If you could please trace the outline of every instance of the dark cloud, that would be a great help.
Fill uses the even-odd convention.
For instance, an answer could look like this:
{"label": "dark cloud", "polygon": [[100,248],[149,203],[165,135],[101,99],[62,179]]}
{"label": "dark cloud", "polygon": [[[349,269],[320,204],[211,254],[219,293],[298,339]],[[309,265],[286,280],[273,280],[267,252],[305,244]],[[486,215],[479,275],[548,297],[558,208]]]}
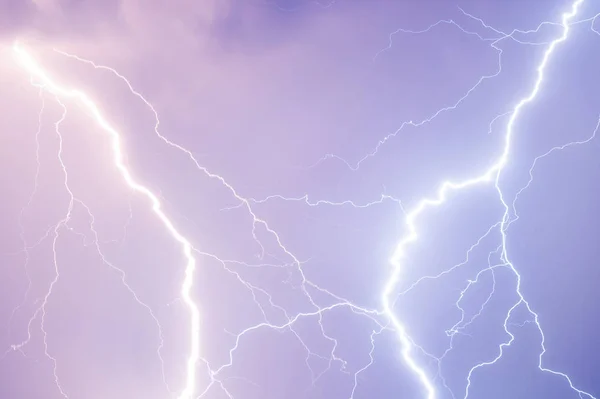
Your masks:
{"label": "dark cloud", "polygon": [[271,49],[294,39],[303,28],[310,28],[311,7],[296,7],[292,10],[282,8],[280,3],[262,0],[213,0],[201,1],[183,0],[175,2],[152,0],[0,0],[0,34],[11,37],[23,36],[45,40],[97,40],[108,38],[113,41],[127,41],[133,39],[137,45],[145,47],[148,42],[158,45],[171,45],[175,43],[193,48],[198,42],[223,51],[251,53]]}
{"label": "dark cloud", "polygon": [[23,29],[30,24],[36,11],[36,7],[31,1],[25,0],[0,0],[0,35],[7,35],[13,32],[17,32]]}
{"label": "dark cloud", "polygon": [[89,36],[97,34],[108,27],[114,28],[118,25],[121,0],[13,0],[0,0],[0,32],[6,37],[13,38],[23,36],[34,38],[45,39],[76,35],[83,36]]}
{"label": "dark cloud", "polygon": [[311,16],[310,10],[305,7],[299,7],[291,11],[282,10],[277,3],[239,0],[232,0],[226,14],[221,14],[212,22],[211,34],[221,46],[229,50],[250,52],[272,48],[292,39],[299,33]]}

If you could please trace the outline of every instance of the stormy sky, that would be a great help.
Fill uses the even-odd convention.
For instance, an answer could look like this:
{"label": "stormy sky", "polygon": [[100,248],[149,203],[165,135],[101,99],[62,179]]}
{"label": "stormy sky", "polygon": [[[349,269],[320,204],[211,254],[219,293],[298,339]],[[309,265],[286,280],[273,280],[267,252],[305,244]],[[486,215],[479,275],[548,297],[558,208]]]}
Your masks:
{"label": "stormy sky", "polygon": [[[566,26],[561,19],[574,4],[563,0],[408,1],[306,1],[0,0],[0,287],[0,398],[105,398],[217,399],[506,398],[593,399],[600,395],[598,323],[598,245],[600,145],[595,137],[600,115],[598,1],[584,0]],[[460,182],[481,176],[504,159],[499,177],[445,193],[441,204],[414,215],[424,199],[437,199],[444,181]],[[199,344],[192,376],[186,369],[193,343]],[[200,311],[199,330],[192,329],[190,302]],[[132,188],[122,171],[126,170],[151,196]],[[123,169],[115,159],[114,137],[120,139]],[[78,97],[71,90],[86,94],[98,113]],[[188,275],[190,258],[196,262],[193,275]],[[24,51],[39,70],[23,61]],[[400,242],[402,258],[393,258]],[[187,255],[182,240],[191,244]]]}

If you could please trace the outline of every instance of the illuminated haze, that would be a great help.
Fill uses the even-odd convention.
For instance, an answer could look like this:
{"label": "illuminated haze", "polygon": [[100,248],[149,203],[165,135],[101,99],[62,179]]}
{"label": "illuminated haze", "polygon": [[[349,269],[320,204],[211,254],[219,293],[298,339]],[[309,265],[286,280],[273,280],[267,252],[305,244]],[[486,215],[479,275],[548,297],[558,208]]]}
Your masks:
{"label": "illuminated haze", "polygon": [[5,398],[371,398],[595,398],[599,396],[598,369],[596,267],[598,143],[595,138],[600,114],[597,83],[600,3],[594,1],[366,2],[253,1],[199,2],[6,0],[0,2],[1,159],[0,182],[4,194],[1,210],[0,397]]}

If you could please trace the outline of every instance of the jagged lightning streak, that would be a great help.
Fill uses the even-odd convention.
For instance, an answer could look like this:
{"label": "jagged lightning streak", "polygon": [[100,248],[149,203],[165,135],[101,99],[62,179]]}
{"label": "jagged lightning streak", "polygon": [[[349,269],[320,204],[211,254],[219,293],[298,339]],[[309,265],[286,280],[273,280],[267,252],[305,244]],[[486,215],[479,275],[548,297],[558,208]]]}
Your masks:
{"label": "jagged lightning streak", "polygon": [[[502,71],[502,62],[503,50],[497,46],[502,40],[511,40],[520,44],[536,46],[543,46],[552,43],[547,41],[533,42],[519,39],[514,36],[518,34],[523,35],[539,32],[543,26],[561,26],[560,22],[542,21],[536,28],[526,30],[514,29],[509,33],[502,31],[488,25],[481,19],[467,12],[458,5],[459,11],[466,17],[478,22],[481,26],[497,35],[493,37],[487,37],[476,32],[466,29],[452,19],[440,20],[423,29],[418,30],[398,29],[390,33],[388,39],[388,45],[377,52],[373,58],[373,62],[382,54],[392,48],[394,35],[399,33],[420,34],[426,33],[441,25],[452,25],[466,35],[473,36],[484,42],[490,42],[489,46],[497,52],[498,59],[496,71],[482,76],[468,90],[452,103],[439,108],[420,121],[411,120],[402,122],[396,130],[386,135],[377,142],[372,150],[353,163],[341,156],[334,153],[326,154],[307,168],[312,168],[327,160],[336,160],[342,162],[350,171],[357,171],[365,161],[377,155],[382,147],[406,128],[411,127],[418,128],[430,123],[444,113],[455,110],[474,92],[485,82],[498,76]],[[568,22],[569,26],[591,22],[593,31],[594,21],[600,16],[600,12],[592,17]],[[490,132],[493,124],[497,120],[513,112],[509,111],[496,116],[490,124]]]}
{"label": "jagged lightning streak", "polygon": [[52,242],[53,266],[55,275],[44,297],[40,308],[41,312],[41,330],[43,334],[44,354],[52,361],[53,367],[53,374],[55,383],[63,397],[67,399],[67,394],[59,381],[57,373],[57,363],[55,358],[48,353],[47,334],[45,329],[46,311],[46,306],[55,286],[59,280],[60,276],[58,264],[57,245],[59,237],[59,230],[67,225],[71,219],[75,203],[75,197],[69,186],[69,180],[66,166],[63,159],[63,138],[59,131],[59,127],[66,117],[67,109],[57,96],[57,100],[63,111],[60,119],[55,124],[55,130],[59,140],[59,147],[57,157],[59,161],[64,177],[63,183],[69,195],[69,201],[66,214],[63,219],[58,222],[54,228],[54,236]]}
{"label": "jagged lightning streak", "polygon": [[[209,178],[218,180],[239,202],[237,206],[226,207],[221,210],[244,208],[252,218],[252,236],[261,249],[261,258],[265,253],[265,249],[256,235],[256,226],[261,225],[274,237],[280,249],[291,258],[292,264],[296,266],[302,278],[301,288],[304,295],[317,311],[319,324],[323,337],[333,344],[328,369],[316,376],[308,363],[308,357],[313,356],[321,357],[312,352],[293,328],[293,318],[281,307],[273,303],[268,293],[243,280],[240,275],[228,268],[226,262],[212,254],[196,251],[201,255],[221,263],[227,272],[235,275],[238,280],[251,292],[253,299],[265,317],[265,323],[241,331],[236,337],[236,342],[245,334],[254,330],[259,327],[267,327],[278,330],[283,327],[268,322],[264,311],[256,299],[255,290],[268,297],[270,305],[275,309],[282,311],[288,321],[286,325],[303,346],[307,354],[306,363],[313,376],[313,384],[330,368],[333,361],[339,361],[345,367],[346,362],[335,354],[338,342],[326,333],[322,324],[322,315],[329,308],[321,308],[317,305],[306,287],[314,289],[349,307],[351,311],[370,318],[375,314],[380,315],[380,313],[359,306],[319,286],[307,279],[302,268],[302,262],[288,249],[284,246],[278,233],[269,227],[265,219],[259,218],[253,210],[251,205],[277,198],[285,200],[290,200],[281,196],[269,197],[263,200],[257,200],[240,196],[233,186],[226,181],[223,177],[210,171],[199,163],[192,152],[178,144],[171,141],[159,131],[160,121],[156,109],[141,93],[134,88],[129,80],[115,69],[58,49],[53,49],[57,53],[92,66],[96,69],[105,70],[116,76],[126,84],[130,92],[141,100],[151,111],[155,118],[154,132],[165,143],[183,153],[191,160],[198,170],[202,172]],[[348,205],[357,208],[365,208],[389,200],[398,203],[402,209],[401,201],[383,193],[380,200],[364,204],[357,204],[351,201],[336,202],[326,201],[309,202],[308,197],[294,200],[304,200],[308,205],[315,206],[326,204],[334,206]],[[200,395],[201,398],[216,383],[224,390],[222,382],[214,378],[222,370],[231,366],[233,361],[230,356],[230,362],[214,372],[206,359],[202,359],[205,363],[210,374],[211,382]],[[302,313],[298,316],[308,315]],[[238,347],[237,343],[233,351]]]}
{"label": "jagged lightning streak", "polygon": [[[132,93],[138,97],[148,106],[155,116],[155,132],[158,137],[170,146],[186,154],[200,171],[210,178],[219,180],[231,193],[249,213],[253,217],[252,232],[254,239],[261,248],[261,255],[264,255],[264,249],[256,235],[256,226],[260,224],[275,238],[279,247],[286,254],[292,258],[293,264],[297,266],[302,278],[302,292],[316,310],[308,313],[301,313],[294,317],[290,316],[283,308],[273,303],[268,292],[244,281],[239,274],[230,269],[226,265],[229,261],[224,261],[214,255],[192,248],[192,252],[220,262],[226,271],[234,275],[250,292],[255,303],[265,317],[265,322],[242,331],[236,336],[236,344],[231,353],[238,347],[240,338],[249,332],[261,327],[266,327],[278,330],[283,328],[291,330],[304,348],[307,354],[306,362],[309,369],[313,374],[312,368],[308,364],[308,357],[313,356],[321,357],[313,353],[298,334],[292,327],[295,322],[299,317],[318,316],[318,322],[323,336],[333,344],[330,359],[324,359],[329,361],[329,368],[332,361],[339,361],[343,365],[347,362],[335,355],[337,341],[325,333],[322,323],[322,313],[332,309],[331,307],[322,308],[316,304],[307,290],[306,285],[325,294],[340,302],[335,306],[347,306],[353,311],[368,317],[375,321],[372,317],[381,313],[365,309],[316,285],[306,278],[302,269],[302,262],[283,245],[278,234],[270,228],[266,221],[258,217],[251,209],[250,203],[255,201],[241,197],[229,183],[221,176],[210,172],[199,163],[191,152],[183,147],[169,140],[159,132],[158,127],[160,123],[156,110],[141,94],[134,89],[125,77],[112,68],[96,64],[91,61],[54,49],[57,53],[92,65],[96,68],[108,70],[124,81]],[[259,292],[266,296],[270,305],[274,308],[282,311],[288,321],[282,326],[274,325],[267,321],[266,315],[255,295],[255,291]],[[231,366],[233,361],[231,357],[229,363],[221,366],[215,372],[206,360],[198,357],[205,365],[209,371],[210,382],[204,391],[200,393],[200,397],[207,393],[212,386],[216,384],[222,388],[225,393],[229,395],[222,382],[216,378],[219,372]],[[378,203],[386,200],[399,201],[383,194]],[[78,97],[84,93],[73,91],[69,91],[72,96]],[[323,372],[317,376],[313,375],[313,384],[321,377]],[[347,203],[355,207],[365,207],[370,205],[359,206],[353,203]],[[123,276],[122,270],[116,270]],[[101,257],[102,253],[98,250]]]}
{"label": "jagged lightning streak", "polygon": [[[423,199],[407,214],[406,225],[409,233],[399,241],[391,258],[392,272],[384,287],[381,297],[383,308],[395,329],[402,346],[401,353],[404,360],[408,366],[417,376],[427,393],[427,399],[436,399],[436,389],[424,369],[418,365],[415,359],[411,356],[412,344],[405,327],[393,311],[393,295],[399,282],[402,268],[402,260],[410,243],[418,239],[417,226],[417,219],[427,208],[440,206],[445,203],[450,192],[457,191],[483,183],[493,182],[505,209],[501,224],[502,242],[501,256],[517,276],[517,289],[520,299],[509,311],[505,320],[505,330],[511,337],[509,343],[501,344],[499,356],[490,362],[482,363],[471,369],[465,394],[465,398],[469,395],[470,377],[474,370],[497,361],[502,355],[502,349],[511,343],[514,337],[507,329],[506,325],[514,309],[521,303],[525,303],[529,311],[534,315],[536,324],[540,327],[536,315],[530,308],[520,291],[520,276],[513,264],[509,261],[506,246],[506,226],[509,221],[509,207],[504,198],[499,182],[501,174],[509,160],[511,145],[515,123],[524,106],[534,100],[540,90],[544,77],[544,73],[548,62],[557,45],[567,39],[570,28],[569,23],[577,14],[579,8],[585,0],[576,0],[572,3],[570,11],[563,13],[561,20],[562,35],[550,43],[543,55],[542,59],[537,68],[537,77],[529,95],[521,99],[514,108],[506,127],[504,149],[497,161],[481,174],[473,178],[458,182],[446,181],[442,183],[435,197]],[[567,375],[560,373],[553,372],[566,378],[573,389],[573,385]],[[577,390],[580,394],[585,393]]]}
{"label": "jagged lightning streak", "polygon": [[[408,236],[399,242],[397,249],[392,258],[392,263],[394,267],[393,273],[390,280],[392,286],[386,285],[384,293],[387,292],[387,296],[391,296],[395,283],[391,280],[396,279],[398,281],[398,274],[401,266],[400,262],[404,251],[400,249],[406,247],[409,243],[417,238],[416,227],[416,223],[419,215],[427,208],[433,206],[438,206],[442,204],[446,201],[446,194],[451,191],[463,189],[475,184],[493,181],[494,173],[496,173],[496,187],[501,197],[502,203],[506,205],[502,197],[502,193],[498,185],[498,181],[500,174],[508,160],[508,154],[510,143],[510,139],[514,122],[517,117],[521,107],[534,99],[538,91],[543,78],[543,71],[546,63],[556,44],[566,39],[568,31],[567,20],[573,17],[566,13],[563,17],[563,24],[556,24],[565,28],[563,37],[554,41],[547,50],[543,60],[538,69],[538,79],[530,96],[524,99],[514,108],[512,112],[506,113],[506,115],[510,114],[510,122],[507,127],[506,136],[506,141],[505,150],[498,162],[494,165],[481,176],[475,178],[470,181],[466,181],[461,183],[444,183],[439,190],[437,197],[431,200],[423,200],[413,211],[408,213],[407,218],[407,223],[410,227]],[[343,303],[337,304],[333,306],[324,308],[319,308],[318,311],[314,312],[300,314],[295,317],[291,318],[286,315],[289,322],[281,326],[274,325],[270,323],[263,323],[245,330],[237,336],[238,338],[247,332],[254,330],[260,327],[266,327],[276,329],[288,328],[300,317],[319,315],[326,311],[338,306],[346,306],[347,304],[344,300]],[[292,200],[305,202],[310,206],[322,204],[335,205],[350,205],[354,207],[366,207],[379,202],[390,199],[394,201],[394,199],[382,196],[381,200],[370,203],[366,205],[359,205],[355,204],[350,201],[345,201],[337,203],[329,201],[319,201],[313,202],[309,201],[307,196]],[[403,329],[397,329],[401,336],[401,340],[404,344],[408,344],[403,346],[403,355],[412,361],[410,350],[413,347],[417,347]],[[435,396],[435,392],[432,384],[423,370],[414,361],[409,364],[414,371],[421,370],[421,374],[417,372],[424,384],[429,383],[428,387],[430,394],[429,399]],[[505,232],[510,222],[507,222],[508,219],[505,213],[505,217],[498,223],[502,226],[501,230],[503,235],[502,256],[506,259],[505,238]],[[387,314],[392,316],[391,319],[394,320],[394,316],[392,313],[392,305],[388,302],[385,308]],[[249,206],[247,201],[254,202],[262,202],[262,200],[255,200],[250,199],[241,202],[240,206]],[[575,14],[579,5],[584,0],[574,3],[572,13]],[[371,362],[364,368],[358,371],[354,376],[355,388],[357,383],[356,376],[372,363],[372,357]],[[184,247],[184,251],[187,247],[185,245],[186,243],[191,246],[188,241],[179,241]],[[82,99],[73,91],[69,90],[70,95]],[[184,254],[192,259],[192,250]],[[371,344],[374,345],[373,341],[374,335],[379,334],[374,332],[371,336]],[[259,288],[248,285],[251,291]],[[56,93],[55,89],[50,86],[50,90]],[[156,208],[157,203],[152,201]],[[222,370],[223,366],[216,371]],[[479,367],[486,365],[482,363]],[[236,342],[236,349],[239,342]],[[192,268],[196,265],[192,263]],[[65,95],[63,92],[58,94]],[[189,391],[190,395],[194,392]],[[39,69],[42,73],[45,71]],[[505,114],[496,117],[496,119]],[[457,328],[463,328],[463,325]],[[287,198],[279,198],[288,200]],[[208,256],[206,253],[202,255]],[[222,382],[218,381],[219,385]],[[36,67],[38,65],[33,63]],[[512,264],[509,266],[512,268]]]}
{"label": "jagged lightning streak", "polygon": [[200,309],[191,296],[191,291],[196,264],[193,245],[176,228],[171,220],[162,210],[161,203],[156,195],[145,186],[137,182],[125,164],[120,135],[103,116],[98,107],[88,95],[81,91],[73,89],[68,89],[60,85],[50,78],[46,72],[36,61],[19,43],[15,42],[12,47],[18,62],[31,76],[36,78],[44,88],[58,97],[74,98],[87,108],[100,127],[108,133],[112,140],[112,147],[115,167],[117,167],[126,183],[131,189],[147,198],[152,203],[152,210],[164,225],[170,234],[181,246],[182,253],[186,260],[185,277],[181,289],[181,296],[190,311],[190,323],[189,340],[190,350],[187,361],[185,385],[178,399],[191,399],[196,391],[196,366],[200,358]]}

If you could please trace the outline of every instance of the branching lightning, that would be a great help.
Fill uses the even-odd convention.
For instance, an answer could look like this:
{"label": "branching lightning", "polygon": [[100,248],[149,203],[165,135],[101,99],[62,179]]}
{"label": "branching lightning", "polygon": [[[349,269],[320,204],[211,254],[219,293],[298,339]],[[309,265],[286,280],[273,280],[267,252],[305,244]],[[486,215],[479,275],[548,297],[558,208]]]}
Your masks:
{"label": "branching lightning", "polygon": [[477,370],[483,367],[494,364],[502,356],[504,349],[514,341],[514,335],[509,331],[508,324],[514,309],[523,304],[534,318],[542,338],[542,351],[539,358],[539,368],[544,371],[559,375],[566,379],[571,387],[579,393],[593,398],[592,394],[576,389],[567,375],[547,369],[542,366],[542,358],[545,351],[544,342],[544,335],[538,320],[538,316],[524,297],[520,290],[521,276],[509,259],[506,242],[507,238],[506,231],[510,221],[510,208],[505,199],[499,184],[499,179],[510,158],[511,143],[514,133],[514,127],[518,117],[526,105],[534,100],[540,91],[544,78],[545,69],[556,47],[567,39],[570,28],[569,23],[576,15],[584,0],[576,0],[572,5],[571,10],[562,15],[562,35],[551,42],[547,48],[537,69],[537,78],[528,96],[520,100],[512,111],[506,128],[504,149],[497,161],[481,174],[473,178],[459,182],[446,181],[442,184],[434,198],[421,200],[414,209],[408,212],[406,223],[409,233],[400,240],[391,259],[393,269],[392,274],[385,286],[382,296],[383,308],[395,327],[402,346],[402,355],[407,364],[418,377],[427,393],[427,399],[436,399],[436,389],[424,369],[420,367],[411,355],[412,345],[404,326],[396,316],[393,309],[393,295],[400,279],[400,275],[402,268],[402,261],[408,245],[418,239],[417,224],[418,217],[428,208],[440,206],[446,202],[449,194],[454,191],[459,191],[483,183],[493,182],[505,211],[500,224],[500,229],[502,240],[500,251],[502,260],[513,271],[517,278],[517,285],[516,289],[519,299],[510,309],[505,318],[504,326],[505,332],[510,336],[510,340],[500,345],[498,356],[490,361],[479,363],[471,369],[468,375],[464,398],[468,398],[472,374]]}
{"label": "branching lightning", "polygon": [[[357,171],[363,162],[375,156],[383,145],[408,126],[418,127],[430,122],[442,113],[456,109],[484,81],[499,75],[502,69],[502,50],[496,46],[501,40],[510,39],[522,44],[535,45],[548,45],[537,68],[537,76],[532,89],[527,96],[521,99],[512,110],[498,115],[490,122],[489,132],[494,124],[501,117],[509,116],[504,137],[504,148],[496,162],[476,177],[459,182],[447,181],[443,182],[434,197],[421,200],[412,210],[406,211],[406,227],[409,233],[400,240],[391,259],[392,273],[383,290],[381,298],[383,309],[397,334],[402,347],[401,352],[405,362],[418,378],[426,393],[427,399],[434,399],[438,396],[433,380],[424,368],[419,365],[412,354],[414,347],[437,362],[439,366],[447,353],[453,349],[453,338],[479,317],[494,293],[496,281],[494,271],[498,267],[509,268],[517,278],[516,289],[519,300],[509,309],[504,322],[504,330],[510,339],[499,346],[499,354],[492,360],[475,365],[468,374],[464,399],[468,397],[473,373],[477,370],[495,363],[502,357],[505,348],[511,345],[515,337],[509,330],[511,315],[520,306],[524,306],[533,317],[532,321],[537,327],[542,339],[538,366],[541,371],[547,372],[564,378],[572,389],[581,396],[594,397],[590,394],[576,388],[566,374],[545,368],[542,364],[542,359],[546,349],[544,345],[544,334],[539,322],[539,318],[521,292],[521,282],[519,273],[509,258],[506,244],[508,227],[518,219],[515,204],[520,194],[529,187],[533,179],[533,171],[538,161],[554,152],[576,145],[587,143],[595,137],[599,126],[588,139],[555,147],[535,159],[529,173],[530,178],[526,185],[518,191],[511,206],[507,203],[499,183],[501,175],[510,160],[511,144],[516,122],[524,107],[535,99],[541,89],[547,64],[556,47],[567,39],[571,26],[592,21],[592,26],[598,15],[580,20],[574,20],[584,0],[577,0],[571,5],[571,10],[562,15],[561,23],[543,22],[535,29],[526,31],[515,29],[510,33],[506,33],[489,26],[482,20],[460,9],[465,16],[478,22],[484,27],[493,31],[498,37],[486,38],[475,32],[466,30],[453,20],[441,20],[420,31],[412,31],[399,29],[391,33],[389,45],[375,55],[375,59],[392,46],[392,36],[400,32],[418,34],[427,32],[441,24],[453,25],[468,35],[475,35],[481,40],[490,42],[491,47],[498,52],[498,68],[493,74],[483,76],[461,97],[452,105],[441,108],[425,119],[419,122],[408,121],[403,123],[396,131],[386,136],[377,143],[374,150],[365,155],[354,165],[338,155],[329,154],[319,160],[314,166],[328,159],[336,159],[342,161],[351,171]],[[398,295],[397,288],[403,266],[404,256],[409,245],[418,239],[417,220],[427,209],[440,206],[446,203],[449,195],[479,185],[493,182],[505,211],[501,220],[494,224],[468,251],[465,261],[450,268],[434,276],[425,276],[419,279]],[[453,271],[469,262],[469,254],[491,233],[497,230],[501,233],[501,245],[488,256],[488,267],[480,271],[474,280],[469,280],[466,286],[461,292],[456,304],[461,314],[461,319],[446,332],[451,338],[450,345],[443,355],[438,358],[425,352],[423,348],[415,344],[394,312],[394,305],[399,297],[410,291],[425,280],[439,278]],[[479,280],[480,276],[491,271],[493,278],[493,286],[489,295],[475,315],[466,321],[464,310],[460,304],[467,290]],[[525,34],[538,32],[545,25],[561,26],[562,36],[549,42],[527,42],[515,38],[515,34]],[[280,199],[291,201],[303,201],[312,206],[319,204],[333,204],[326,201],[309,203],[307,197],[297,198],[287,198],[280,195],[273,195],[261,201]],[[446,385],[439,367],[437,376],[441,378],[444,386],[454,398],[454,394]],[[500,253],[500,263],[492,265],[491,256]],[[512,208],[514,217],[510,218]]]}
{"label": "branching lightning", "polygon": [[[145,104],[155,118],[154,132],[159,139],[188,158],[196,169],[209,179],[218,181],[237,202],[221,210],[242,209],[251,217],[251,234],[262,260],[267,252],[259,237],[259,228],[270,235],[286,258],[283,265],[270,263],[250,264],[238,260],[224,259],[214,254],[200,250],[176,226],[164,210],[160,196],[138,181],[126,164],[121,135],[87,93],[58,83],[24,46],[17,42],[12,46],[16,61],[30,77],[33,86],[40,89],[42,103],[36,140],[37,168],[33,191],[21,213],[30,205],[37,189],[39,169],[39,137],[45,105],[43,91],[52,94],[64,112],[54,125],[59,145],[57,155],[62,171],[63,186],[70,197],[63,218],[48,229],[42,239],[29,247],[24,237],[24,228],[19,217],[25,262],[25,271],[29,284],[22,303],[13,310],[10,321],[27,299],[31,282],[27,269],[31,249],[47,238],[52,238],[53,268],[54,276],[45,295],[39,302],[27,326],[27,338],[20,343],[12,345],[4,354],[14,351],[22,351],[31,339],[31,324],[39,319],[43,336],[44,354],[52,363],[54,381],[58,391],[64,398],[69,399],[69,389],[59,379],[60,367],[48,344],[45,327],[48,301],[60,279],[59,257],[57,244],[61,230],[74,230],[69,224],[76,208],[86,210],[94,247],[103,264],[119,274],[122,283],[136,302],[149,313],[156,325],[161,342],[156,351],[162,367],[163,382],[170,394],[174,392],[167,381],[162,355],[163,339],[162,327],[155,313],[128,284],[126,273],[104,256],[95,226],[95,217],[89,207],[78,198],[70,186],[67,168],[63,160],[63,137],[59,129],[67,114],[65,99],[75,100],[90,113],[95,123],[110,137],[113,161],[128,188],[148,201],[155,216],[178,246],[185,261],[185,271],[178,298],[185,304],[189,315],[189,328],[184,332],[189,346],[186,354],[184,386],[175,393],[178,399],[210,398],[214,387],[232,399],[225,380],[238,377],[224,377],[224,372],[234,366],[234,359],[243,339],[259,330],[287,331],[294,335],[305,351],[305,365],[310,372],[312,387],[335,365],[353,381],[348,399],[354,399],[359,386],[359,377],[375,363],[376,338],[385,332],[392,332],[400,345],[399,352],[404,363],[416,379],[425,399],[440,399],[438,380],[454,399],[456,394],[447,385],[440,365],[454,348],[454,340],[481,316],[496,291],[496,271],[500,268],[511,270],[515,278],[517,299],[508,310],[503,323],[506,341],[499,344],[496,356],[471,367],[465,381],[463,399],[469,398],[474,377],[482,368],[495,365],[516,338],[510,327],[531,323],[535,325],[541,337],[538,367],[541,371],[560,377],[582,398],[596,399],[593,395],[576,387],[567,374],[546,368],[542,362],[546,351],[544,334],[538,315],[521,292],[521,276],[510,258],[507,247],[507,231],[519,218],[516,205],[519,197],[532,183],[534,170],[539,161],[552,153],[590,142],[600,129],[600,121],[589,138],[554,147],[535,159],[529,171],[529,179],[510,202],[501,188],[500,180],[505,169],[511,161],[511,149],[518,119],[526,106],[535,100],[543,86],[547,66],[559,45],[567,40],[572,26],[591,21],[593,32],[597,16],[576,20],[577,14],[585,0],[574,0],[569,10],[563,13],[560,23],[543,22],[532,30],[516,30],[506,34],[460,8],[461,13],[494,34],[491,38],[463,28],[453,20],[441,20],[420,31],[397,30],[389,35],[389,46],[376,53],[375,60],[392,47],[392,37],[398,33],[425,33],[440,25],[450,25],[489,44],[498,54],[497,70],[481,77],[452,104],[438,109],[420,122],[403,122],[399,129],[380,140],[373,150],[353,164],[335,154],[327,154],[312,167],[330,158],[342,161],[352,171],[358,170],[362,163],[375,156],[381,147],[406,127],[420,127],[457,108],[486,81],[502,73],[502,50],[496,45],[503,40],[513,40],[522,44],[546,46],[530,91],[511,109],[497,115],[489,124],[489,132],[498,120],[507,118],[502,150],[494,163],[484,170],[472,172],[474,177],[461,181],[443,181],[432,197],[423,198],[408,210],[401,200],[384,192],[378,198],[364,202],[350,200],[334,201],[309,199],[309,195],[292,197],[276,194],[259,199],[242,196],[225,178],[201,165],[190,150],[172,141],[159,131],[159,116],[153,105],[140,93],[124,75],[112,68],[58,49],[53,50],[60,55],[114,75],[126,85],[130,92]],[[305,274],[302,260],[286,247],[280,234],[255,212],[255,207],[272,201],[296,202],[311,207],[349,207],[360,209],[392,203],[403,213],[405,233],[397,242],[390,257],[387,277],[378,295],[380,308],[372,309],[360,305],[312,282]],[[402,273],[407,266],[407,253],[412,243],[419,239],[419,220],[429,210],[446,204],[451,196],[474,187],[492,184],[504,210],[501,217],[469,248],[463,261],[435,275],[421,277],[400,292]],[[403,296],[427,281],[440,278],[468,264],[472,251],[493,234],[500,234],[500,244],[487,256],[487,266],[466,282],[454,304],[461,317],[445,331],[450,343],[441,356],[432,355],[410,335],[409,328],[396,313],[395,306]],[[250,296],[263,320],[237,332],[224,331],[235,338],[224,364],[213,364],[202,356],[201,305],[194,299],[193,288],[195,272],[200,259],[215,262],[238,281]],[[338,340],[326,331],[323,321],[324,314],[344,307],[372,322],[368,360],[351,372],[347,371],[348,362],[338,354]],[[234,266],[293,269],[302,278],[298,288],[306,301],[305,310],[293,314],[275,300],[269,291],[257,284],[246,281]],[[294,327],[303,318],[317,321],[322,336],[330,345],[327,355],[314,351]],[[489,293],[474,314],[469,315],[464,307],[465,294],[487,274],[491,275],[492,281]],[[561,29],[561,35],[552,41],[530,42],[519,39],[516,34],[525,35],[538,32],[541,26],[552,25]],[[422,365],[415,355],[417,351],[437,363],[437,371]],[[518,308],[527,310],[530,319],[519,324],[511,319]],[[329,364],[325,370],[316,373],[310,365],[311,358],[316,358]],[[317,292],[332,300],[327,306],[319,305],[310,292]],[[198,382],[201,364],[210,381],[203,388]],[[276,322],[267,308],[281,316]],[[316,3],[323,7],[334,5],[334,1],[328,4]]]}
{"label": "branching lightning", "polygon": [[[91,65],[98,69],[105,69],[116,75],[126,83],[130,91],[144,102],[152,111],[156,119],[155,132],[158,137],[167,144],[188,156],[195,166],[208,177],[217,180],[230,191],[232,195],[239,203],[238,207],[244,207],[252,217],[252,235],[264,256],[264,248],[256,234],[256,226],[261,226],[275,238],[279,247],[291,260],[291,265],[296,266],[302,278],[301,289],[313,310],[290,316],[285,309],[273,302],[270,294],[263,289],[247,282],[236,272],[228,267],[228,264],[242,264],[248,267],[253,266],[239,261],[223,260],[212,254],[197,250],[176,228],[169,217],[163,211],[158,196],[136,181],[124,163],[124,156],[118,131],[109,124],[96,105],[86,93],[59,85],[48,74],[22,46],[15,42],[13,47],[17,60],[30,75],[41,83],[37,84],[58,97],[73,98],[79,101],[92,115],[100,127],[111,136],[115,164],[129,187],[149,200],[155,214],[161,221],[175,241],[181,244],[182,253],[187,260],[186,276],[181,289],[181,295],[191,312],[190,343],[190,351],[187,362],[186,384],[178,399],[190,399],[197,396],[204,397],[214,385],[218,386],[226,395],[231,396],[218,375],[233,364],[233,357],[244,335],[260,329],[289,330],[294,334],[306,351],[306,364],[313,377],[313,385],[336,361],[343,369],[345,361],[336,355],[337,341],[326,333],[322,324],[322,313],[341,307],[347,307],[353,312],[365,316],[383,328],[377,318],[382,313],[356,305],[348,300],[320,287],[306,278],[302,269],[302,262],[284,246],[278,234],[270,228],[266,221],[258,217],[252,209],[250,204],[257,201],[241,197],[231,185],[222,177],[209,171],[200,164],[189,150],[169,140],[159,132],[158,127],[160,123],[157,113],[152,105],[138,92],[134,89],[125,77],[112,68],[97,65],[91,61],[54,49],[58,53]],[[265,318],[264,322],[247,328],[236,334],[236,344],[230,351],[229,362],[214,368],[200,354],[200,314],[198,306],[193,300],[191,291],[196,261],[194,254],[219,262],[227,272],[235,275],[238,280],[251,294],[255,303]],[[332,345],[329,358],[314,353],[294,329],[294,324],[301,318],[316,317],[322,334]],[[138,298],[137,294],[127,285],[124,271],[115,266],[106,259],[100,250],[97,234],[93,228],[94,218],[88,207],[83,204],[91,220],[91,229],[97,251],[103,262],[119,273],[123,283],[138,303],[148,310],[158,326],[161,344],[157,352],[162,363],[160,352],[162,345],[161,326],[152,310]],[[283,313],[287,321],[279,324],[269,322],[264,309],[257,299],[256,294],[265,294],[271,307]],[[196,387],[197,365],[200,361],[205,364],[211,381],[200,393]],[[322,307],[317,305],[308,291],[308,287],[332,298],[336,303],[330,306]],[[312,356],[328,361],[329,367],[318,375],[314,373],[308,362]],[[399,201],[387,195],[383,195],[377,204],[385,200]],[[350,201],[346,204],[356,207],[365,207],[370,205],[357,205]],[[19,349],[29,341],[13,347],[9,350]],[[267,267],[272,265],[263,264],[254,267]],[[56,376],[57,387],[63,391]]]}
{"label": "branching lightning", "polygon": [[[163,211],[158,197],[147,188],[136,181],[124,163],[124,155],[122,150],[121,139],[118,131],[114,129],[104,117],[94,102],[82,91],[68,89],[54,82],[29,53],[16,42],[13,47],[14,52],[20,65],[46,89],[57,96],[76,99],[92,114],[99,126],[111,136],[114,162],[128,186],[136,192],[146,197],[151,203],[153,211],[163,224],[170,234],[181,246],[183,255],[187,261],[185,272],[185,278],[181,288],[181,296],[188,307],[191,319],[190,324],[189,338],[190,350],[186,370],[186,385],[179,397],[181,399],[191,399],[196,389],[196,369],[200,356],[200,314],[198,306],[194,301],[191,295],[191,291],[196,263],[193,253],[194,249],[189,241],[178,231],[169,218]],[[69,208],[69,217],[73,206],[73,196],[71,191],[71,200]],[[60,225],[55,230],[55,243]],[[55,263],[58,279],[58,270],[55,257]],[[67,223],[68,218],[60,224]],[[62,165],[66,176],[66,168]],[[48,296],[46,296],[44,303],[48,300]],[[52,287],[57,280],[53,280]]]}

